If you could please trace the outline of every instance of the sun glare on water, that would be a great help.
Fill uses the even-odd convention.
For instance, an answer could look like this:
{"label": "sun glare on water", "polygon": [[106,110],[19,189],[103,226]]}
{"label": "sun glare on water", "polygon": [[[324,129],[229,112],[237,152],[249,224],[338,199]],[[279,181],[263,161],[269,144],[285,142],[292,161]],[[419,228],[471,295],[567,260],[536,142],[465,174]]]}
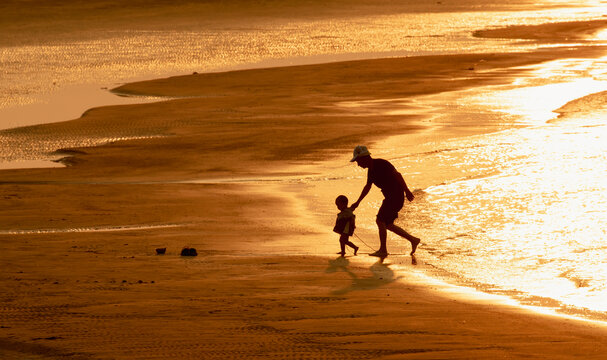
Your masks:
{"label": "sun glare on water", "polygon": [[[423,174],[458,174],[458,178],[427,188],[424,205],[411,210],[411,217],[419,211],[417,232],[426,232],[425,237],[429,239],[426,249],[434,258],[431,262],[448,273],[485,290],[514,294],[528,304],[556,306],[567,312],[578,314],[607,311],[607,275],[604,270],[607,265],[607,219],[604,215],[607,208],[607,124],[607,82],[600,68],[606,59],[592,60],[566,60],[544,64],[531,71],[529,76],[511,85],[458,92],[448,98],[462,114],[489,112],[498,113],[504,120],[528,125],[523,128],[506,130],[487,135],[458,138],[442,144],[431,153],[421,153],[414,159],[418,166],[429,166],[418,171]],[[426,105],[439,103],[438,97],[428,97]]]}

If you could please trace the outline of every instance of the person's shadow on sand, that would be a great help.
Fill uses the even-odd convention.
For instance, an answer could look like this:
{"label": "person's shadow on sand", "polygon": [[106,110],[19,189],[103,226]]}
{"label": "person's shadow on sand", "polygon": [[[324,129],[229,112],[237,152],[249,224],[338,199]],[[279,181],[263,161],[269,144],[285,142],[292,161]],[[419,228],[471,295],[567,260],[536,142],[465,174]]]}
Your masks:
{"label": "person's shadow on sand", "polygon": [[325,272],[330,273],[341,271],[345,271],[352,279],[352,283],[348,286],[342,289],[339,289],[332,292],[333,295],[342,295],[352,291],[363,290],[369,290],[379,288],[401,278],[401,277],[395,277],[394,273],[387,264],[383,264],[383,259],[381,259],[370,267],[371,275],[368,277],[361,278],[357,275],[348,269],[349,262],[348,258],[340,257],[334,260],[329,260],[329,265]]}

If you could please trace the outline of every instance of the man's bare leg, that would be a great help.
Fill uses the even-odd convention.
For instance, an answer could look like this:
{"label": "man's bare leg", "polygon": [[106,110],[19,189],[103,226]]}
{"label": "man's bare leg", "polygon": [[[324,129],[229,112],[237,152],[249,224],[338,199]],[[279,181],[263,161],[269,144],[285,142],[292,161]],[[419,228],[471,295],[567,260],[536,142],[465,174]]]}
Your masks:
{"label": "man's bare leg", "polygon": [[[411,255],[415,254],[416,249],[420,242],[420,239],[410,234],[403,229],[398,226],[394,224],[393,224],[386,226],[386,229],[391,231],[402,237],[406,238],[407,240],[411,242],[412,248]],[[381,239],[381,234],[380,237]]]}
{"label": "man's bare leg", "polygon": [[375,256],[379,256],[386,255],[388,254],[387,249],[387,229],[386,225],[383,221],[376,219],[376,223],[378,227],[380,242],[380,249],[372,255]]}

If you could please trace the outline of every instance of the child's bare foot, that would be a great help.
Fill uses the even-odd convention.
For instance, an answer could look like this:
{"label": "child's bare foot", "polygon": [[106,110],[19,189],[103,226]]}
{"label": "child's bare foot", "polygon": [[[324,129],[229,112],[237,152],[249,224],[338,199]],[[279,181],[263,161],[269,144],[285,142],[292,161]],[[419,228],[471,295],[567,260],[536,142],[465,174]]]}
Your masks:
{"label": "child's bare foot", "polygon": [[415,238],[415,239],[411,241],[412,246],[412,250],[410,254],[410,255],[414,255],[415,252],[421,240],[419,238]]}
{"label": "child's bare foot", "polygon": [[356,257],[357,254],[358,249],[359,251],[359,247],[355,246],[354,249],[354,254]]}

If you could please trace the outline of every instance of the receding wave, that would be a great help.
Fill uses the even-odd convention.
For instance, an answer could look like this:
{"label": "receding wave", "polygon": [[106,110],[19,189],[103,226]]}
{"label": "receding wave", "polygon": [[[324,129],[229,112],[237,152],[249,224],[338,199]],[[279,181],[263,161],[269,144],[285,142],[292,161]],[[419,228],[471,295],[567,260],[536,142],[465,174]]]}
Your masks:
{"label": "receding wave", "polygon": [[101,232],[114,232],[121,231],[144,230],[179,227],[183,225],[177,224],[158,224],[156,225],[142,224],[136,225],[127,225],[105,226],[80,227],[72,228],[57,228],[35,229],[18,229],[0,230],[0,235],[18,235],[41,234],[66,233],[78,233]]}

